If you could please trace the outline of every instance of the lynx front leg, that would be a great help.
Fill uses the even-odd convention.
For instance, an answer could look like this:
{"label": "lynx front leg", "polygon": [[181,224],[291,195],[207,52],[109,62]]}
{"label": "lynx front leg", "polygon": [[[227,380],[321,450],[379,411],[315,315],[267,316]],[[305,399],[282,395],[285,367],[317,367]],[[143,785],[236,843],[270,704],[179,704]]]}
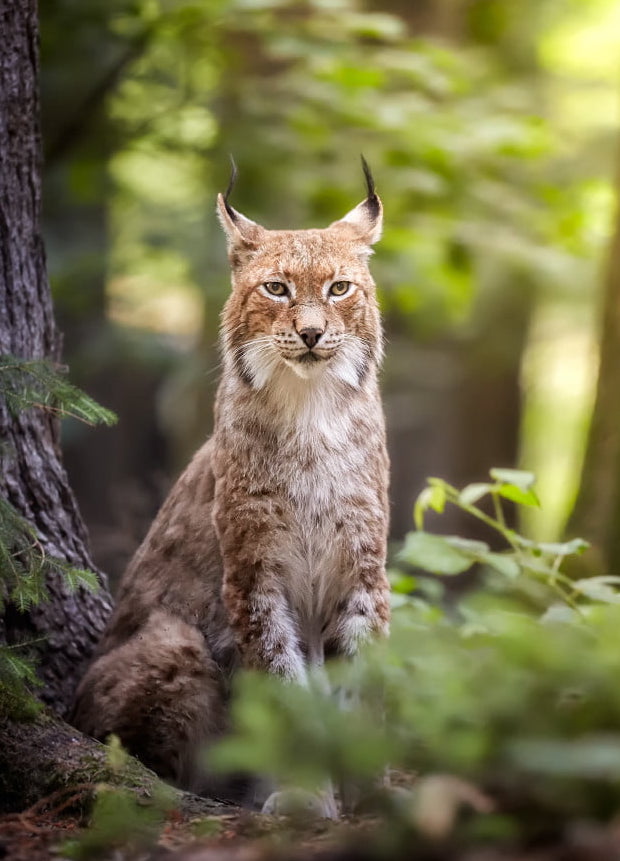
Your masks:
{"label": "lynx front leg", "polygon": [[325,643],[328,653],[350,657],[357,653],[361,645],[377,636],[386,636],[389,632],[390,609],[389,596],[390,587],[385,571],[386,543],[386,520],[380,516],[380,507],[369,502],[366,507],[360,505],[357,509],[357,516],[349,516],[341,538],[345,565],[349,575],[343,578],[343,591],[335,613],[325,633]]}
{"label": "lynx front leg", "polygon": [[377,636],[386,636],[389,632],[390,609],[389,598],[389,584],[385,571],[384,541],[379,537],[373,542],[366,539],[366,543],[361,543],[359,534],[351,536],[351,546],[360,546],[364,553],[352,554],[352,570],[351,585],[347,593],[340,602],[329,632],[329,645],[336,654],[351,657],[357,653],[361,645]]}
{"label": "lynx front leg", "polygon": [[244,667],[266,671],[291,681],[305,682],[306,670],[297,632],[284,589],[285,572],[277,559],[277,549],[281,543],[285,527],[274,510],[273,498],[246,498],[234,506],[222,495],[215,513],[215,521],[224,567],[222,596]]}
{"label": "lynx front leg", "polygon": [[349,657],[355,656],[362,645],[377,636],[386,636],[389,632],[389,592],[387,588],[356,589],[342,602],[341,609],[336,623],[332,641],[330,645],[337,654]]}
{"label": "lynx front leg", "polygon": [[296,631],[287,601],[273,573],[258,562],[251,567],[247,565],[225,566],[223,598],[241,655],[243,665],[247,668],[265,670],[288,680],[303,683],[306,679],[306,671]]}

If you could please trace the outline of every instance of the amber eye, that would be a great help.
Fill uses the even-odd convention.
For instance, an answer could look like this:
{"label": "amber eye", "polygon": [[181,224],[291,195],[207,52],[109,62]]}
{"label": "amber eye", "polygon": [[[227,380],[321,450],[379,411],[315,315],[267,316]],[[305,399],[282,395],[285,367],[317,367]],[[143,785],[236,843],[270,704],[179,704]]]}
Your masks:
{"label": "amber eye", "polygon": [[347,281],[338,281],[333,283],[329,289],[329,293],[334,296],[343,296],[349,291],[351,284]]}
{"label": "amber eye", "polygon": [[284,283],[275,281],[270,281],[263,284],[268,293],[275,296],[283,296],[287,295],[288,291],[287,287]]}

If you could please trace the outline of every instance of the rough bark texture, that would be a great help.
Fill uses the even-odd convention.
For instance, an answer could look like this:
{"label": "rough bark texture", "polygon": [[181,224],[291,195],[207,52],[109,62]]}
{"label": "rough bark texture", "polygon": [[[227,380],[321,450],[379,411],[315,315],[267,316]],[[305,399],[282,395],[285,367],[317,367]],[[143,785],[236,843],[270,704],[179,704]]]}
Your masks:
{"label": "rough bark texture", "polygon": [[[0,231],[0,353],[58,362],[60,355],[60,337],[55,326],[39,227],[40,205],[40,152],[36,7],[34,0],[0,0]],[[40,410],[27,410],[14,419],[0,399],[0,492],[38,531],[43,550],[80,567],[93,568],[87,545],[87,536],[60,458],[57,420]],[[42,697],[59,715],[66,713],[77,680],[97,640],[112,606],[104,577],[98,594],[81,591],[70,595],[60,578],[51,578],[48,587],[50,601],[23,615],[9,606],[0,621],[0,641],[45,638],[40,650],[40,673],[44,683]]]}
{"label": "rough bark texture", "polygon": [[[93,784],[93,789],[100,783],[122,786],[135,792],[139,797],[150,798],[160,778],[129,756],[121,768],[111,768],[106,746],[84,736],[61,721],[47,714],[42,714],[33,722],[17,723],[0,718],[0,814],[20,810],[55,791],[74,784]],[[229,812],[233,807],[222,802],[198,797],[188,793],[170,788],[171,800],[183,815],[202,815]]]}
{"label": "rough bark texture", "polygon": [[620,407],[618,387],[620,380],[620,159],[616,186],[618,200],[605,280],[602,307],[600,365],[595,403],[577,501],[568,526],[568,533],[582,535],[593,543],[593,551],[585,557],[585,565],[595,573],[617,574],[620,569]]}

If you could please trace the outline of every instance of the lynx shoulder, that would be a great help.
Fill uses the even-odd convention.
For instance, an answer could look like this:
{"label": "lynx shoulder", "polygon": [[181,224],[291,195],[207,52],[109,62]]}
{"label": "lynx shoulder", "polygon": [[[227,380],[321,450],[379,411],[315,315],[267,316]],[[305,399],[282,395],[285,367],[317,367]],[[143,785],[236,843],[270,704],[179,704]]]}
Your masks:
{"label": "lynx shoulder", "polygon": [[222,315],[221,344],[223,370],[216,401],[214,433],[178,480],[124,575],[115,611],[102,640],[97,657],[79,687],[74,712],[75,725],[100,739],[115,732],[130,750],[166,778],[195,790],[205,778],[195,766],[197,749],[226,729],[229,680],[236,667],[258,668],[303,683],[308,667],[332,655],[353,655],[364,640],[388,631],[389,607],[385,560],[388,519],[388,463],[377,373],[382,358],[382,330],[368,258],[381,233],[382,207],[364,162],[368,187],[367,198],[340,220],[321,230],[268,230],[233,209],[227,195],[218,197],[218,214],[226,236],[232,275],[232,290]]}

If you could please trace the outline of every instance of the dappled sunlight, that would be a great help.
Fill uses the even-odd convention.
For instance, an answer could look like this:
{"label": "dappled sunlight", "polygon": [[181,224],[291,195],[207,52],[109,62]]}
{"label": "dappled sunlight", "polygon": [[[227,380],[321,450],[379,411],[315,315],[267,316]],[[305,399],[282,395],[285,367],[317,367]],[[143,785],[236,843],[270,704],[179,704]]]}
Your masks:
{"label": "dappled sunlight", "polygon": [[155,333],[181,337],[187,345],[193,343],[199,335],[203,322],[204,305],[197,289],[192,284],[154,281],[145,274],[115,278],[110,281],[108,287],[108,315],[113,322],[127,327],[150,330]]}
{"label": "dappled sunlight", "polygon": [[521,462],[538,474],[541,505],[540,510],[528,510],[524,515],[527,526],[537,538],[555,539],[561,535],[577,491],[589,419],[595,395],[598,367],[598,345],[596,323],[592,314],[579,315],[562,305],[550,303],[539,307],[533,322],[529,342],[523,359],[522,382],[527,406],[522,431]]}

